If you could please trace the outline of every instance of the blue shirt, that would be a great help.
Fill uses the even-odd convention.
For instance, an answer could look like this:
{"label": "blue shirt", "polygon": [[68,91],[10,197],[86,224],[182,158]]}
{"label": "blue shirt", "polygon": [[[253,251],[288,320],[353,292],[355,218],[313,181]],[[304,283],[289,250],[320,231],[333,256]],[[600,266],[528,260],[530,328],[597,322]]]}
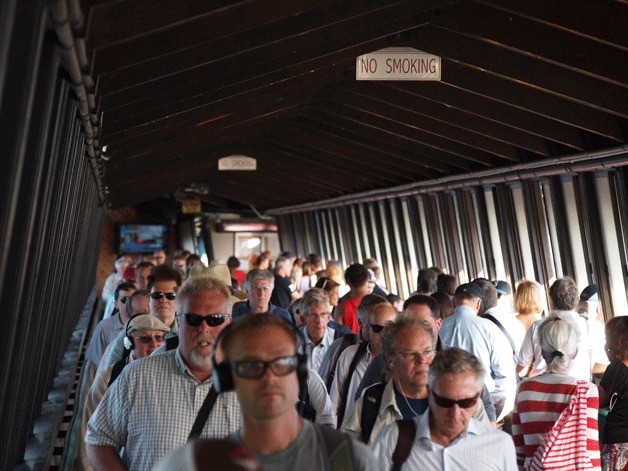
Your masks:
{"label": "blue shirt", "polygon": [[[232,312],[232,322],[242,317],[253,314],[251,310],[250,304],[248,300],[246,302],[238,306],[235,306]],[[292,317],[288,311],[272,304],[273,303],[269,303],[269,308],[268,312],[279,316],[285,318],[289,322],[294,325],[294,321]]]}
{"label": "blue shirt", "polygon": [[486,370],[485,379],[485,384],[492,396],[511,396],[510,392],[516,384],[511,348],[504,336],[499,336],[490,328],[491,321],[479,317],[474,309],[468,306],[461,305],[456,307],[452,315],[444,319],[439,334],[443,348],[456,347],[466,350],[479,358]]}

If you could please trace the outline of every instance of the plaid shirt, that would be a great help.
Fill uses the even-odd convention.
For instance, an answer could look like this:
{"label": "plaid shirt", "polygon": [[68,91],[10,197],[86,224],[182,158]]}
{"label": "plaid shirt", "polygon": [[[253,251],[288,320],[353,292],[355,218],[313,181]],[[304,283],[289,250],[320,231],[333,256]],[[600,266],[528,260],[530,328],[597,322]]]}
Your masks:
{"label": "plaid shirt", "polygon": [[[124,447],[122,458],[129,470],[148,470],[153,468],[163,456],[186,442],[200,408],[212,384],[211,378],[201,384],[189,371],[177,349],[165,353],[140,359],[129,364],[106,392],[97,408],[89,421],[85,441],[91,445],[110,445],[120,450]],[[234,391],[219,395],[200,437],[223,438],[241,428],[240,408]]]}

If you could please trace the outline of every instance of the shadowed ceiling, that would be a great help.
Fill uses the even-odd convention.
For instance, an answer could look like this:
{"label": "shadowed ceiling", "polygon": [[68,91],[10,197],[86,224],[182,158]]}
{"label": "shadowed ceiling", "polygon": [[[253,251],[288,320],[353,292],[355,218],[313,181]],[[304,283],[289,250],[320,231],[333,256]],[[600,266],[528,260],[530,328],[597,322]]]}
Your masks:
{"label": "shadowed ceiling", "polygon": [[[93,102],[90,112],[98,127],[98,180],[108,190],[102,195],[108,208],[148,204],[155,200],[201,198],[204,210],[263,211],[406,184],[615,148],[626,143],[628,132],[628,4],[621,1],[443,1],[316,1],[282,0],[189,2],[117,0],[79,2],[85,22],[74,26],[75,35],[86,45]],[[356,56],[390,47],[410,47],[441,57],[441,81],[356,81]],[[217,160],[231,154],[251,156],[257,160],[257,171],[218,171]]]}

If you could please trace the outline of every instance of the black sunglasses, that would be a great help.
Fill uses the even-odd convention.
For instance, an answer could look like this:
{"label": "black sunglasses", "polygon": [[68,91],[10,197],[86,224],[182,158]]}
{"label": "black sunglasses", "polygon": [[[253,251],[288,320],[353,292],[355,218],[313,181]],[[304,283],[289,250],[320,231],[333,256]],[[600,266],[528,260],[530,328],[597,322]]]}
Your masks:
{"label": "black sunglasses", "polygon": [[214,314],[203,316],[191,313],[186,313],[183,315],[187,324],[193,327],[197,327],[201,325],[204,320],[209,327],[215,327],[220,325],[224,323],[226,319],[231,316],[228,314]]}
{"label": "black sunglasses", "polygon": [[232,370],[240,377],[246,379],[260,379],[265,373],[267,368],[269,367],[275,376],[285,376],[295,371],[298,364],[298,360],[297,356],[287,356],[268,361],[248,360],[244,360],[230,363]]}
{"label": "black sunglasses", "polygon": [[152,292],[151,294],[150,292],[150,297],[155,300],[159,300],[160,299],[164,296],[169,300],[175,300],[176,296],[176,293],[172,292],[165,293],[163,292]]}
{"label": "black sunglasses", "polygon": [[455,400],[441,396],[440,396],[433,391],[430,391],[435,402],[439,407],[448,408],[452,408],[456,404],[460,407],[466,409],[473,407],[477,402],[479,394],[475,396],[470,398],[466,398]]}
{"label": "black sunglasses", "polygon": [[369,323],[370,328],[371,328],[374,333],[381,333],[385,327],[385,326]]}

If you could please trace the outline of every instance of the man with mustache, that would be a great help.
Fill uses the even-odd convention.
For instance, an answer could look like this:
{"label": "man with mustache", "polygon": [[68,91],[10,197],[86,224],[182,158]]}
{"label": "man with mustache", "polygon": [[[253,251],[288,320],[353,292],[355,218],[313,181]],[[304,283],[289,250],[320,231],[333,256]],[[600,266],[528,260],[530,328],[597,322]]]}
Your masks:
{"label": "man with mustache", "polygon": [[[188,441],[203,403],[213,387],[212,368],[213,343],[221,330],[231,321],[230,290],[223,282],[207,276],[190,277],[178,290],[176,300],[179,324],[179,344],[177,348],[158,355],[152,355],[127,366],[105,394],[89,422],[86,438],[88,456],[94,470],[153,469],[162,457]],[[215,399],[205,423],[200,425],[200,437],[224,438],[241,426],[240,409],[235,394],[228,392],[217,396],[209,395]]]}

